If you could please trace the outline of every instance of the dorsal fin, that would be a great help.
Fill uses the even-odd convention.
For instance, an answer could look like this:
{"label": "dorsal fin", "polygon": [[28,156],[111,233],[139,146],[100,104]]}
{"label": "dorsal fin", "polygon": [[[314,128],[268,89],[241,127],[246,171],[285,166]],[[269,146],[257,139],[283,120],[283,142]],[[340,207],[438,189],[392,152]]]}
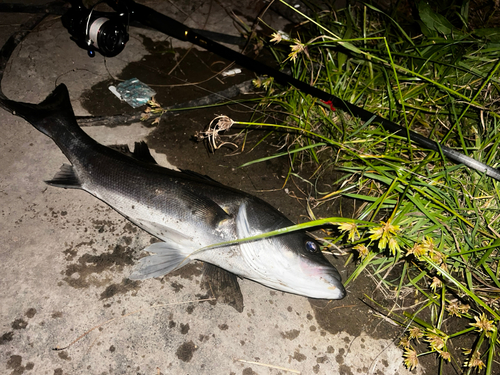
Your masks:
{"label": "dorsal fin", "polygon": [[143,141],[139,142],[135,142],[134,149],[132,156],[137,160],[148,163],[153,164],[157,164],[157,163],[153,156],[151,155],[150,150],[147,144]]}

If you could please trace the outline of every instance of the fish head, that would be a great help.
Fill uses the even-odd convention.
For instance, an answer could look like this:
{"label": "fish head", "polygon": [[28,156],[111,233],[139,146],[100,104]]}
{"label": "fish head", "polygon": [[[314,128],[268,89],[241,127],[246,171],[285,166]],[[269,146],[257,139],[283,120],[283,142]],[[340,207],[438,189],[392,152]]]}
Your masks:
{"label": "fish head", "polygon": [[279,287],[275,288],[282,290],[312,298],[331,299],[342,299],[346,294],[340,274],[337,270],[322,253],[320,244],[304,232],[300,231],[272,237],[269,240],[269,250],[274,253],[273,258],[279,262],[276,266],[281,268],[281,271],[276,273],[279,279]]}
{"label": "fish head", "polygon": [[[240,244],[240,249],[247,273],[243,276],[275,289],[312,298],[331,299],[342,299],[346,293],[340,275],[336,269],[325,257],[321,251],[321,246],[304,231],[295,231]],[[255,201],[250,204],[242,204],[239,209],[237,221],[238,238],[244,238],[289,226],[293,224],[280,213],[259,201]]]}

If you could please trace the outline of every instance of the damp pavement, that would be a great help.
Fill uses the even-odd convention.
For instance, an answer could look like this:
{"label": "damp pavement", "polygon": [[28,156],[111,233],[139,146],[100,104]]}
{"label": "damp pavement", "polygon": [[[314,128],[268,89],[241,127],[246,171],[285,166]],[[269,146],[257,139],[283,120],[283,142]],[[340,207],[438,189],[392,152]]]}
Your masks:
{"label": "damp pavement", "polygon": [[[144,249],[154,239],[84,191],[56,189],[45,184],[66,160],[54,143],[21,119],[1,110],[0,197],[0,374],[192,374],[410,374],[402,363],[401,350],[396,346],[401,329],[380,318],[362,302],[363,292],[357,281],[349,285],[347,298],[340,301],[317,301],[276,291],[247,280],[240,281],[244,304],[242,313],[212,298],[210,292],[201,288],[202,264],[193,263],[163,278],[134,282],[127,278]],[[89,89],[120,75],[131,64],[141,64],[149,53],[144,40],[188,51],[190,44],[173,41],[159,32],[131,27],[131,37],[124,52],[114,58],[105,59],[99,55],[92,59],[71,40],[59,17],[49,15],[14,51],[4,73],[2,88],[7,98],[38,103],[60,83],[68,85],[76,115],[91,115],[81,103],[90,101],[106,107],[118,100],[105,90],[89,93]],[[143,3],[192,27],[240,36],[231,14],[251,24],[264,3],[249,1],[193,1],[182,2],[148,1]],[[191,169],[205,173],[208,163],[216,178],[253,193],[270,188],[256,178],[251,185],[244,182],[252,178],[235,168],[239,165],[230,158],[215,159],[208,156],[202,145],[189,141],[192,133],[178,129],[175,137],[161,139],[167,149],[181,150],[173,156],[155,147],[157,159],[184,167],[189,159]],[[136,123],[125,126],[93,126],[84,128],[92,137],[107,145],[122,145],[150,139],[155,127]],[[302,206],[285,203],[295,199],[279,188],[283,182],[278,175],[266,181],[276,189],[264,198],[296,221],[307,212]],[[5,13],[1,14],[0,41],[2,45],[31,15]],[[279,30],[289,21],[270,11],[265,17],[267,23]],[[189,123],[202,130],[208,123],[206,117],[190,112]],[[335,263],[345,279],[349,275],[338,258]],[[174,120],[182,124],[184,114],[180,112]],[[420,367],[411,374],[425,373],[424,368]],[[369,282],[363,288],[374,288],[375,284]],[[163,125],[168,135],[168,118]]]}

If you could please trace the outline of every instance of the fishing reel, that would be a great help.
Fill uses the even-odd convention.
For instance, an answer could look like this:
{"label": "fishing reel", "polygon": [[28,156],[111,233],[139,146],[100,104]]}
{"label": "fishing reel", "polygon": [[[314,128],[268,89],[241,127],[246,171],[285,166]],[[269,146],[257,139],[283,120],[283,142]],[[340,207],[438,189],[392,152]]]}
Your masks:
{"label": "fishing reel", "polygon": [[87,50],[90,57],[94,57],[96,51],[107,57],[113,57],[121,53],[129,39],[128,28],[130,20],[130,15],[125,6],[123,10],[115,12],[102,12],[94,10],[97,5],[106,1],[100,1],[89,9],[84,6],[82,0],[71,0],[71,7],[62,17],[62,23],[71,35],[73,40],[82,48]]}

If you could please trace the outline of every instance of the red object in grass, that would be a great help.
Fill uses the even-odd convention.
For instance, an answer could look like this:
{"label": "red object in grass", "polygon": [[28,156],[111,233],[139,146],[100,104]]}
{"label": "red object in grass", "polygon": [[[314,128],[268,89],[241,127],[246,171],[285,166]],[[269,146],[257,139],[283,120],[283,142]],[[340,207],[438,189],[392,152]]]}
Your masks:
{"label": "red object in grass", "polygon": [[331,110],[334,111],[336,111],[336,109],[333,105],[332,101],[330,100],[327,101],[321,100],[322,103],[329,105]]}

